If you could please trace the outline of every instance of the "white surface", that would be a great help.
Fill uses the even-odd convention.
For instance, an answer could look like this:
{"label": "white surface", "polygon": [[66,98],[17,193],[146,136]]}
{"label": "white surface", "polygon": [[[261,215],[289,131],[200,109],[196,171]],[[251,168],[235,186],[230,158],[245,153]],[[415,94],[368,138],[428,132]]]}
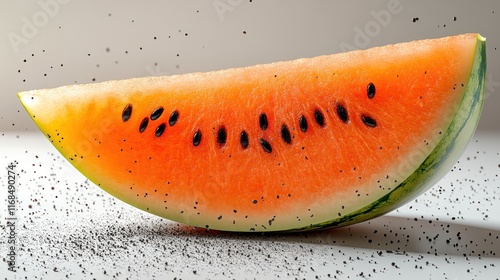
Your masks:
{"label": "white surface", "polygon": [[[40,133],[4,133],[0,138],[2,171],[10,162],[17,161],[18,190],[17,273],[8,272],[6,263],[0,263],[0,275],[9,279],[151,279],[155,277],[161,279],[239,279],[246,278],[269,279],[316,279],[465,279],[500,279],[500,215],[500,144],[500,133],[477,134],[460,161],[446,177],[430,190],[410,203],[387,215],[364,223],[344,228],[308,233],[286,234],[233,234],[186,227],[135,209],[113,198],[88,181],[63,159]],[[2,233],[0,251],[6,255],[6,233]],[[5,226],[6,209],[1,209],[0,219]],[[2,186],[6,185],[6,171],[0,175]],[[1,201],[8,194],[2,187]]]}

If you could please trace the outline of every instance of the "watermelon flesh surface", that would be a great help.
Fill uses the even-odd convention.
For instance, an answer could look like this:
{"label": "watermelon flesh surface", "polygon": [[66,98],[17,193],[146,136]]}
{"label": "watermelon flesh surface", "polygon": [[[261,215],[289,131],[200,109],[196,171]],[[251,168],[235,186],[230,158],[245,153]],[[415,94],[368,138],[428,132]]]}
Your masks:
{"label": "watermelon flesh surface", "polygon": [[484,38],[477,34],[466,34],[444,38],[418,41],[346,53],[211,72],[162,77],[151,77],[23,92],[18,94],[24,106],[41,130],[66,159],[97,185],[114,196],[145,211],[189,225],[229,231],[277,231],[308,230],[349,225],[379,216],[407,202],[433,185],[455,164],[475,130],[483,106],[486,59]]}

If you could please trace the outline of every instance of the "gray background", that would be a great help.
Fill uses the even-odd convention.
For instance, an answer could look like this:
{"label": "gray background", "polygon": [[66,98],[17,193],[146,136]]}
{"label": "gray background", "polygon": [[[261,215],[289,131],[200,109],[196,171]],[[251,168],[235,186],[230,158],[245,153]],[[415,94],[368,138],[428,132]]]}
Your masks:
{"label": "gray background", "polygon": [[477,31],[487,38],[488,67],[487,100],[479,127],[480,131],[499,130],[500,110],[500,57],[499,53],[500,1],[422,1],[400,0],[356,1],[270,1],[254,0],[164,1],[106,1],[43,0],[39,1],[0,1],[0,78],[0,130],[37,131],[14,94],[19,91],[79,83],[153,75],[166,75],[200,71],[205,71],[342,52],[344,46],[363,48],[419,39],[432,38]]}

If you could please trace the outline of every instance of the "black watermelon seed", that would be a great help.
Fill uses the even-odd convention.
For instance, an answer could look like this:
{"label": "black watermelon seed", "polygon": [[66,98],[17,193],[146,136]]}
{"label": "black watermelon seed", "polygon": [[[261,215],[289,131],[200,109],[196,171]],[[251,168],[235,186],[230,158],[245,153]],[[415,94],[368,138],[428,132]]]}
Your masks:
{"label": "black watermelon seed", "polygon": [[262,147],[265,152],[270,153],[272,152],[272,148],[269,142],[264,139],[259,139],[260,143]]}
{"label": "black watermelon seed", "polygon": [[345,123],[347,123],[349,120],[348,113],[346,109],[343,105],[339,104],[337,106],[337,114],[341,121]]}
{"label": "black watermelon seed", "polygon": [[319,109],[315,109],[314,114],[314,116],[316,123],[322,127],[325,125],[324,115],[323,114]]}
{"label": "black watermelon seed", "polygon": [[122,120],[125,122],[129,120],[131,116],[132,112],[132,106],[131,104],[127,104],[127,105],[124,109],[122,113]]}
{"label": "black watermelon seed", "polygon": [[375,85],[373,83],[369,83],[367,87],[367,94],[369,99],[370,99],[374,98],[376,91]]}
{"label": "black watermelon seed", "polygon": [[159,125],[156,129],[155,133],[156,137],[160,137],[164,132],[166,127],[166,125],[167,124],[163,123]]}
{"label": "black watermelon seed", "polygon": [[299,119],[299,126],[302,132],[306,132],[308,128],[308,125],[306,117],[303,114]]}
{"label": "black watermelon seed", "polygon": [[370,127],[376,127],[376,125],[377,125],[375,120],[369,116],[365,115],[362,115],[362,120],[364,124]]}
{"label": "black watermelon seed", "polygon": [[155,120],[159,118],[162,114],[164,110],[164,108],[162,107],[158,107],[158,108],[154,110],[151,114],[150,118],[151,120]]}
{"label": "black watermelon seed", "polygon": [[141,133],[144,132],[148,125],[149,119],[150,118],[146,117],[141,121],[139,128],[139,132]]}
{"label": "black watermelon seed", "polygon": [[217,143],[220,145],[224,145],[226,142],[227,138],[227,134],[226,130],[224,126],[221,126],[218,131],[217,134]]}
{"label": "black watermelon seed", "polygon": [[292,140],[290,132],[288,128],[285,124],[283,124],[281,130],[281,136],[284,142],[288,144],[291,144]]}
{"label": "black watermelon seed", "polygon": [[261,113],[259,117],[259,123],[260,127],[262,130],[266,130],[268,126],[268,119],[266,114],[265,113]]}
{"label": "black watermelon seed", "polygon": [[168,121],[170,126],[171,126],[175,125],[178,120],[179,116],[179,115],[178,111],[173,111],[170,116]]}
{"label": "black watermelon seed", "polygon": [[198,146],[200,143],[202,138],[202,134],[200,130],[198,130],[194,133],[193,140],[193,144],[194,146]]}
{"label": "black watermelon seed", "polygon": [[240,142],[243,149],[246,149],[249,145],[249,139],[248,135],[246,131],[242,131],[240,135]]}

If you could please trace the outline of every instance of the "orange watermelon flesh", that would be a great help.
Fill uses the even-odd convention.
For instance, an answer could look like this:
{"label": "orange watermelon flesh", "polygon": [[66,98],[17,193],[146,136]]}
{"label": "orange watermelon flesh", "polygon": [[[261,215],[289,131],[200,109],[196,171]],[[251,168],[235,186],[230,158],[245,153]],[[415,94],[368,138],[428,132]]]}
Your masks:
{"label": "orange watermelon flesh", "polygon": [[[35,122],[57,149],[79,170],[97,185],[114,196],[145,211],[185,224],[227,231],[273,231],[306,230],[347,225],[379,216],[403,204],[436,183],[455,163],[473,134],[481,112],[484,95],[485,57],[485,40],[477,33],[436,39],[417,41],[346,53],[205,73],[197,73],[164,77],[150,77],[22,92],[17,95]],[[267,118],[267,129],[260,119],[264,113]],[[248,135],[248,145],[242,137],[242,133]]]}

